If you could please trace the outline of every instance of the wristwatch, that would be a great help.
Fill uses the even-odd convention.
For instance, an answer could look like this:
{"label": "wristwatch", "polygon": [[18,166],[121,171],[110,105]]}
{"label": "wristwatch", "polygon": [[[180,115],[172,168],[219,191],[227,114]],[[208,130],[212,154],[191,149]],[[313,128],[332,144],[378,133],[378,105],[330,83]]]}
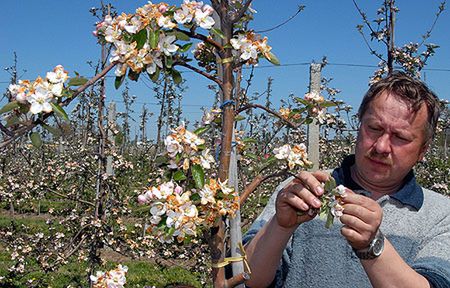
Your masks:
{"label": "wristwatch", "polygon": [[356,255],[359,259],[367,260],[368,259],[374,259],[380,256],[383,251],[384,247],[384,236],[380,230],[378,230],[374,238],[371,242],[369,246],[366,248],[357,250],[353,249]]}

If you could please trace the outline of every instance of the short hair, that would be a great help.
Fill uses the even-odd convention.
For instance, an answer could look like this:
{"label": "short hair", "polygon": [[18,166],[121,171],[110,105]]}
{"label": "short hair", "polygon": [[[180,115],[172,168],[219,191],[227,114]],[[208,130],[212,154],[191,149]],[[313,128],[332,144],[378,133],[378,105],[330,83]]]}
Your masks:
{"label": "short hair", "polygon": [[367,110],[371,102],[378,96],[384,92],[388,92],[393,94],[401,100],[408,104],[415,114],[425,103],[427,109],[428,115],[426,131],[427,142],[432,139],[433,139],[440,113],[440,105],[439,100],[434,92],[429,89],[426,84],[419,80],[415,79],[403,72],[399,71],[394,71],[394,72],[377,82],[371,85],[364,97],[358,111],[358,116],[360,121]]}

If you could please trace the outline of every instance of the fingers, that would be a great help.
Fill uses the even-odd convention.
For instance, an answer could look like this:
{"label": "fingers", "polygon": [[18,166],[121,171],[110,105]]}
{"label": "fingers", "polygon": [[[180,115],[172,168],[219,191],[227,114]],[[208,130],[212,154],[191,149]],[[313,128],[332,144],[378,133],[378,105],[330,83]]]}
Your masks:
{"label": "fingers", "polygon": [[307,210],[311,208],[320,208],[321,206],[321,202],[315,194],[311,192],[310,188],[305,187],[303,184],[297,183],[293,183],[291,187],[290,186],[290,191],[294,194],[299,198],[303,200],[304,204],[307,206],[302,206]]}
{"label": "fingers", "polygon": [[380,226],[382,221],[382,209],[377,202],[370,198],[352,193],[349,193],[342,199],[344,203],[344,209],[343,214],[340,218],[341,223],[345,225],[341,229],[341,233],[347,240],[354,249],[361,249],[369,246],[371,240],[372,240]]}
{"label": "fingers", "polygon": [[276,209],[277,219],[279,224],[284,227],[291,227],[310,220],[316,216],[321,206],[321,202],[318,198],[324,193],[322,186],[321,181],[325,181],[329,178],[329,174],[321,172],[310,173],[308,172],[301,172],[296,178],[280,191],[277,197]]}
{"label": "fingers", "polygon": [[317,196],[319,196],[323,195],[324,191],[322,184],[323,182],[327,181],[330,176],[329,174],[325,172],[319,171],[312,173],[307,172],[305,171],[301,171],[297,176],[295,180],[294,178],[294,182],[300,182],[306,188]]}

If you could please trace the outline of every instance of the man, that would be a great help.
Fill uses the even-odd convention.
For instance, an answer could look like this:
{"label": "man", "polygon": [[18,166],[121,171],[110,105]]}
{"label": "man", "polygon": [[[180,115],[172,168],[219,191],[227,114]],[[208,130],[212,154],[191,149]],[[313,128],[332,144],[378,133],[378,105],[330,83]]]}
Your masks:
{"label": "man", "polygon": [[252,271],[251,279],[245,283],[250,287],[266,287],[271,285],[289,287],[450,287],[450,201],[447,197],[421,187],[416,182],[412,169],[415,164],[422,159],[432,139],[439,114],[439,104],[437,98],[423,83],[397,71],[371,86],[364,98],[359,111],[360,123],[355,154],[346,158],[340,167],[334,170],[332,174],[336,181],[346,187],[346,194],[343,200],[344,210],[339,222],[329,230],[324,227],[324,223],[314,212],[321,204],[319,198],[323,193],[322,184],[330,176],[324,172],[301,172],[296,179],[286,180],[247,234],[244,241],[253,239],[245,246]]}

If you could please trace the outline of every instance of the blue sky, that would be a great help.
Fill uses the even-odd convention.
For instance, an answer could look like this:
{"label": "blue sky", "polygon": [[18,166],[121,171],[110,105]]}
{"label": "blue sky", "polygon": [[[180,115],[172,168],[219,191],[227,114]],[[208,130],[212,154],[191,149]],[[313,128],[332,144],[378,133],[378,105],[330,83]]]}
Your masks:
{"label": "blue sky", "polygon": [[[278,103],[281,98],[285,98],[292,93],[300,96],[307,92],[309,76],[309,66],[302,64],[320,60],[325,55],[330,63],[323,72],[324,76],[333,78],[332,86],[341,90],[339,97],[356,108],[367,87],[368,79],[376,68],[351,65],[377,66],[378,59],[371,55],[355,27],[363,22],[351,0],[317,0],[291,1],[255,0],[252,7],[258,11],[250,27],[257,31],[270,28],[282,22],[294,13],[299,5],[306,5],[305,10],[283,27],[264,34],[269,37],[269,42],[282,65],[276,68],[263,60],[256,70],[250,93],[265,91],[268,76],[273,78],[273,102]],[[26,72],[19,74],[22,79],[34,79],[39,75],[43,76],[56,65],[61,64],[68,70],[70,76],[74,76],[74,70],[85,76],[92,76],[92,71],[86,62],[90,60],[95,62],[100,54],[100,49],[91,33],[96,20],[89,12],[90,7],[99,6],[100,1],[94,0],[75,1],[61,0],[19,0],[15,1],[0,1],[0,11],[2,11],[0,37],[0,89],[5,90],[9,81],[9,74],[3,69],[13,64],[13,52],[17,53],[20,71],[26,68]],[[431,25],[440,1],[431,0],[397,0],[396,4],[400,9],[397,19],[396,42],[398,46],[410,42],[418,42]],[[436,25],[431,37],[428,41],[440,45],[435,56],[430,59],[425,74],[427,84],[442,98],[450,100],[449,80],[450,76],[450,37],[448,37],[450,22],[449,11],[444,11]],[[188,89],[184,98],[184,111],[187,116],[195,119],[201,116],[200,106],[210,106],[214,99],[212,92],[206,88],[212,82],[192,73],[185,73]],[[157,108],[153,93],[144,83],[130,82],[130,92],[137,96],[137,102],[134,106],[135,111],[140,112],[142,108],[142,103],[147,103],[147,107],[155,112]],[[119,12],[132,13],[138,7],[144,5],[148,1],[111,0]],[[358,5],[373,19],[381,1],[367,1],[360,0]],[[121,101],[121,92],[113,89],[113,78],[108,78],[108,90],[107,101],[116,100]],[[167,1],[171,4],[179,4],[181,1]],[[119,111],[122,104],[118,103]],[[155,116],[150,122],[155,122]]]}

